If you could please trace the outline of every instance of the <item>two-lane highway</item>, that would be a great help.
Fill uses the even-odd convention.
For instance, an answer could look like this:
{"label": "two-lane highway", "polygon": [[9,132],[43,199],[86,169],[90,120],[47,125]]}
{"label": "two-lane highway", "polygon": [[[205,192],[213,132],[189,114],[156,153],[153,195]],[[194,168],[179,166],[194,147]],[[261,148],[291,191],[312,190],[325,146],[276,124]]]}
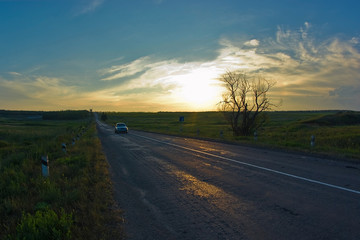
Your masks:
{"label": "two-lane highway", "polygon": [[241,146],[134,131],[130,130],[129,134],[115,134],[113,128],[98,121],[98,134],[111,169],[116,197],[120,208],[124,210],[125,226],[129,239],[360,239],[360,165],[306,156]]}

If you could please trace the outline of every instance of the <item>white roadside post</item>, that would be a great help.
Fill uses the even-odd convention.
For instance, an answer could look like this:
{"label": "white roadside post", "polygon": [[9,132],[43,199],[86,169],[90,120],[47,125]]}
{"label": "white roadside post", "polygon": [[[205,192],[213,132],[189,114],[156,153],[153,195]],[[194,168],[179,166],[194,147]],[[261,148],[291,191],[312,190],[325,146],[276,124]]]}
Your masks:
{"label": "white roadside post", "polygon": [[62,150],[65,154],[66,152],[66,143],[62,143]]}
{"label": "white roadside post", "polygon": [[183,132],[183,126],[184,120],[184,116],[180,116],[179,118],[180,126],[180,130],[179,128],[180,132]]}
{"label": "white roadside post", "polygon": [[254,140],[257,141],[258,137],[257,131],[255,131],[254,134]]}
{"label": "white roadside post", "polygon": [[311,147],[314,147],[315,145],[315,137],[313,134],[311,137],[311,144],[310,142]]}
{"label": "white roadside post", "polygon": [[41,157],[42,169],[42,176],[44,177],[48,177],[49,175],[49,163],[48,156],[43,156]]}

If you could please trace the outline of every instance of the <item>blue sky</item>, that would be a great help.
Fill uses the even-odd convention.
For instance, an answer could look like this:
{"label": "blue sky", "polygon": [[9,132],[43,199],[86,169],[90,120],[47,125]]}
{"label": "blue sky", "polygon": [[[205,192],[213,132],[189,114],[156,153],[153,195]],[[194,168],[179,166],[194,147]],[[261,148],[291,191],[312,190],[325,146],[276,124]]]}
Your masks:
{"label": "blue sky", "polygon": [[47,110],[72,109],[86,109],[120,111],[189,111],[215,110],[223,90],[218,78],[227,70],[239,70],[248,74],[257,73],[277,83],[269,94],[275,103],[283,102],[277,110],[360,109],[360,18],[358,12],[360,5],[359,1],[293,1],[175,0],[0,0],[0,109]]}

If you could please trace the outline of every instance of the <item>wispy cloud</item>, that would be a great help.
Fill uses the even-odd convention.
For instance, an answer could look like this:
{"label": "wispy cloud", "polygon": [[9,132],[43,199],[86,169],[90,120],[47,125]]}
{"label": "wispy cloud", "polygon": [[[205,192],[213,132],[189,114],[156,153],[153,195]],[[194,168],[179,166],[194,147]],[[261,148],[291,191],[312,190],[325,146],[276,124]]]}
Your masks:
{"label": "wispy cloud", "polygon": [[156,4],[160,4],[164,2],[166,0],[154,0],[152,1]]}
{"label": "wispy cloud", "polygon": [[13,76],[22,76],[22,74],[17,72],[9,72],[7,73]]}
{"label": "wispy cloud", "polygon": [[[251,39],[247,41],[237,41],[226,39],[221,39],[217,59],[203,62],[181,62],[176,59],[164,60],[159,60],[149,57],[143,57],[128,63],[100,70],[105,76],[101,80],[113,80],[127,77],[127,81],[120,83],[118,91],[113,88],[105,93],[109,95],[129,97],[133,94],[136,99],[141,92],[146,99],[149,91],[152,101],[156,101],[155,92],[158,99],[162,99],[166,96],[169,102],[174,102],[181,97],[181,91],[197,88],[194,94],[209,86],[209,82],[218,92],[222,91],[218,80],[219,76],[227,70],[239,70],[249,73],[259,73],[278,82],[272,93],[273,98],[284,100],[283,109],[305,109],[344,108],[358,109],[357,103],[360,95],[360,54],[358,50],[358,40],[354,38],[347,40],[335,38],[319,42],[311,30],[311,24],[306,22],[303,27],[295,31],[278,27],[275,39]],[[210,103],[215,109],[216,99]],[[214,97],[219,95],[214,93]]]}
{"label": "wispy cloud", "polygon": [[76,95],[76,91],[75,88],[64,83],[62,79],[58,78],[43,76],[26,76],[22,74],[20,75],[16,75],[16,78],[12,79],[6,79],[0,78],[0,83],[1,95],[0,100],[9,96],[6,95],[11,95],[12,100],[10,105],[19,106],[16,108],[23,109],[44,109],[42,110],[57,108],[57,109],[61,106],[63,107],[67,105],[66,101],[69,99],[73,99]]}
{"label": "wispy cloud", "polygon": [[143,71],[149,68],[151,64],[150,59],[149,57],[143,57],[141,58],[136,60],[130,63],[127,63],[122,65],[118,65],[110,66],[112,67],[106,69],[102,69],[98,71],[102,76],[105,76],[100,80],[107,81],[118,79],[125,77],[134,75],[135,74]]}
{"label": "wispy cloud", "polygon": [[77,16],[89,13],[94,11],[102,5],[105,1],[106,0],[89,0],[91,1],[86,1],[86,4],[82,5],[76,12],[75,15]]}
{"label": "wispy cloud", "polygon": [[[283,99],[282,109],[286,110],[293,109],[350,109],[359,110],[360,94],[360,62],[359,39],[355,37],[350,39],[333,38],[322,41],[318,41],[310,23],[306,23],[300,29],[292,30],[278,27],[274,38],[261,39],[253,38],[244,41],[224,38],[219,40],[220,47],[217,51],[217,58],[205,61],[191,61],[185,62],[178,59],[164,59],[154,56],[144,56],[126,63],[123,57],[104,62],[107,66],[96,71],[100,78],[97,83],[97,90],[87,91],[82,91],[77,87],[69,85],[65,78],[34,75],[30,73],[8,72],[8,79],[0,78],[0,109],[2,100],[11,97],[23,105],[30,104],[36,104],[43,108],[45,104],[49,106],[61,106],[79,108],[92,108],[102,110],[137,111],[181,110],[216,110],[216,103],[221,100],[222,88],[219,76],[228,70],[237,70],[249,73],[260,73],[264,76],[277,82],[270,95],[274,100]],[[200,94],[207,91],[207,95]],[[114,64],[119,61],[123,64]]]}

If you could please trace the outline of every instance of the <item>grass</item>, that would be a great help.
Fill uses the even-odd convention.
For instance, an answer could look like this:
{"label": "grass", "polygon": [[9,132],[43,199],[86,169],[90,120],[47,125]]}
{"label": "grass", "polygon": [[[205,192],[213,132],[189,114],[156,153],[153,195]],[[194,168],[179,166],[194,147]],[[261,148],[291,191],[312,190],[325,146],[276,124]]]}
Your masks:
{"label": "grass", "polygon": [[[360,160],[360,113],[356,112],[340,111],[301,111],[297,112],[267,112],[268,120],[264,126],[257,131],[258,137],[256,141],[253,136],[247,137],[235,137],[222,115],[218,112],[169,112],[147,113],[118,113],[112,112],[106,113],[108,118],[107,122],[111,124],[118,122],[125,122],[131,130],[132,129],[177,135],[181,136],[206,138],[245,144],[254,144],[262,146],[280,148],[325,154],[337,157],[342,157],[351,158],[356,161]],[[315,147],[310,146],[311,135],[315,135]],[[185,122],[179,122],[179,116],[184,116]]]}
{"label": "grass", "polygon": [[[0,110],[0,239],[124,239],[121,214],[114,205],[112,188],[106,160],[102,152],[100,143],[96,133],[95,123],[89,119],[69,120],[28,120],[27,116],[34,116],[34,113],[22,112],[13,113],[11,118],[7,118],[7,113]],[[244,144],[252,144],[311,152],[324,153],[360,160],[360,118],[358,112],[272,112],[268,113],[269,121],[258,132],[258,138],[255,142],[254,137],[235,137],[219,112],[192,112],[126,113],[107,113],[108,123],[125,122],[132,129],[233,142]],[[41,160],[42,155],[48,155],[50,177],[44,178],[41,174]],[[310,148],[310,138],[313,134],[316,138],[315,146]],[[67,153],[62,152],[61,145],[67,143]],[[81,136],[74,145],[71,144],[73,137]],[[50,115],[61,119],[57,112]],[[184,117],[185,122],[179,122],[180,115]],[[67,111],[65,119],[72,119]],[[44,113],[37,111],[36,116]],[[76,116],[83,116],[82,112]]]}
{"label": "grass", "polygon": [[[95,123],[89,119],[60,121],[40,120],[33,121],[25,120],[10,120],[3,117],[0,121],[0,239],[123,239],[122,221],[121,214],[114,205],[112,186],[109,176],[107,163],[102,151],[100,143],[96,133]],[[48,155],[50,177],[44,178],[41,174],[41,160],[42,155]],[[61,146],[63,142],[67,143],[67,153],[62,152]],[[81,136],[74,145],[71,144],[73,137]]]}

